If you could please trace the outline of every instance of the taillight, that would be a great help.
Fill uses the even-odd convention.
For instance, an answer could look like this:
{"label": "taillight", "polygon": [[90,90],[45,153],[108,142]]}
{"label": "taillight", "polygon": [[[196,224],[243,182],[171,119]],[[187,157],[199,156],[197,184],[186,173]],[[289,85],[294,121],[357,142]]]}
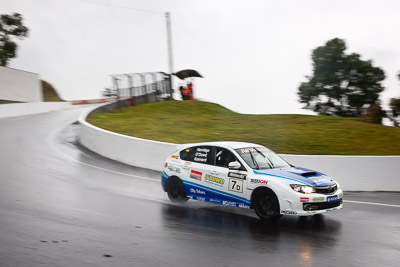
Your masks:
{"label": "taillight", "polygon": [[165,164],[164,168],[165,166],[165,168],[168,167],[168,163],[166,161]]}

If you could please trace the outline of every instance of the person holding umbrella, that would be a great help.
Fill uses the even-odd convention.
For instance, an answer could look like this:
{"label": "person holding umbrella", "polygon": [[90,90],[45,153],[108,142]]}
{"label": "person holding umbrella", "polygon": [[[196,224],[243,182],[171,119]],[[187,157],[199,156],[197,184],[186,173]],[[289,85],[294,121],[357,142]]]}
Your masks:
{"label": "person holding umbrella", "polygon": [[[188,78],[197,77],[203,78],[203,76],[199,74],[196,70],[188,69],[186,69],[172,74],[183,80]],[[193,100],[193,85],[191,81],[189,80],[187,84],[187,87],[185,88],[182,86],[179,87],[182,97],[182,100]]]}

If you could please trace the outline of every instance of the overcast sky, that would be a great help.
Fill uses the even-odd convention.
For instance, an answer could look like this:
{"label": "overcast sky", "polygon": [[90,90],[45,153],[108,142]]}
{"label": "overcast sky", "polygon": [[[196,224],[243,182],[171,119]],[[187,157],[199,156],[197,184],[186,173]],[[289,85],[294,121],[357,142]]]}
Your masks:
{"label": "overcast sky", "polygon": [[171,11],[174,61],[174,71],[189,68],[198,70],[205,78],[195,80],[195,94],[197,98],[218,103],[238,112],[272,114],[288,113],[309,114],[298,102],[297,87],[312,72],[311,50],[325,44],[327,40],[337,37],[345,39],[348,47],[348,53],[354,52],[362,54],[362,59],[372,59],[374,65],[382,68],[386,72],[385,90],[381,97],[386,104],[390,97],[400,97],[400,84],[396,76],[400,69],[400,1],[378,0],[292,0],[288,1],[256,0],[92,0],[98,2],[154,11],[159,13],[151,13],[94,4],[78,0],[0,0],[0,14],[15,12],[21,13],[30,31],[29,37],[19,42],[18,57],[10,62],[9,67],[39,73],[41,78],[53,84],[63,98],[69,100],[78,99],[99,98],[101,90],[111,85],[109,74],[157,71],[168,72],[168,64],[165,17],[162,12]]}

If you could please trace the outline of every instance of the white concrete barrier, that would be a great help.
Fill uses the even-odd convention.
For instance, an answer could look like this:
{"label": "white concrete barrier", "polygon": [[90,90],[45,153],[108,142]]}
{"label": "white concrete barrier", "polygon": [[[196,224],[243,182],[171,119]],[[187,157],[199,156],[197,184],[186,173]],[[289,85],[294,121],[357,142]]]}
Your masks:
{"label": "white concrete barrier", "polygon": [[[322,172],[330,176],[339,181],[344,190],[355,191],[400,191],[400,156],[352,156],[288,155],[280,155],[293,165],[307,168]],[[132,137],[114,133],[97,127],[86,122],[86,118],[88,114],[96,109],[96,107],[82,114],[79,120],[81,125],[80,143],[89,149],[101,155],[111,159],[131,165],[154,170],[161,171],[166,158],[178,148],[179,144],[160,142]]]}
{"label": "white concrete barrier", "polygon": [[43,100],[42,89],[38,74],[0,66],[0,100],[6,100],[22,102],[39,102]]}
{"label": "white concrete barrier", "polygon": [[280,155],[293,165],[294,165],[319,171],[339,181],[344,190],[359,191],[400,191],[400,156],[346,156],[324,155]]}
{"label": "white concrete barrier", "polygon": [[130,165],[153,170],[162,171],[167,156],[177,150],[178,145],[176,144],[149,140],[122,135],[99,128],[87,122],[86,119],[87,115],[99,107],[95,107],[82,114],[79,120],[81,128],[79,140],[81,144],[90,150],[108,158]]}
{"label": "white concrete barrier", "polygon": [[71,103],[67,102],[33,102],[31,103],[22,103],[4,104],[0,104],[0,118],[13,117],[19,116],[36,114],[54,111],[65,109],[72,107]]}

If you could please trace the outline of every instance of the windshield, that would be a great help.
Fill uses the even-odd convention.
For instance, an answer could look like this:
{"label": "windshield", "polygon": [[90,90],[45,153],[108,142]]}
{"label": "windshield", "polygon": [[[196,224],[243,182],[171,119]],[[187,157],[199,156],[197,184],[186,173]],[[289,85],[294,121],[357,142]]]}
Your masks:
{"label": "windshield", "polygon": [[270,169],[277,168],[290,167],[290,165],[283,159],[272,151],[264,147],[249,147],[245,148],[236,149],[236,151],[249,166],[253,169]]}

